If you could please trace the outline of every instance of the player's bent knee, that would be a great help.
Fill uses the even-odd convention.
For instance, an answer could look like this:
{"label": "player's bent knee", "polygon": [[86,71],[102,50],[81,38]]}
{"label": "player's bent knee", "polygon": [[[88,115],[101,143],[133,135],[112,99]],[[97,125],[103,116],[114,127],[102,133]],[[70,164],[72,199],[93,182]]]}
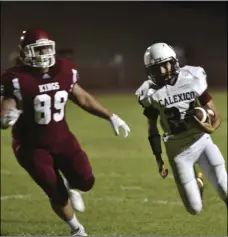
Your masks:
{"label": "player's bent knee", "polygon": [[90,177],[85,177],[80,179],[76,178],[74,178],[76,179],[71,181],[71,188],[72,188],[78,189],[83,192],[87,192],[91,190],[93,188],[95,181],[95,177],[92,175],[88,176]]}
{"label": "player's bent knee", "polygon": [[84,192],[87,192],[93,188],[95,181],[95,179],[93,175],[91,175],[89,179],[83,180],[81,184],[80,190]]}

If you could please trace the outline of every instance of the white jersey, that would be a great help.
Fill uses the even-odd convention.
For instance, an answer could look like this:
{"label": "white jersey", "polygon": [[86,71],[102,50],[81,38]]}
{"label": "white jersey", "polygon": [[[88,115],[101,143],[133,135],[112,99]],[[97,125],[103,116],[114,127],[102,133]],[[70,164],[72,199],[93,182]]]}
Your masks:
{"label": "white jersey", "polygon": [[151,88],[147,92],[147,94],[139,97],[139,101],[146,109],[150,110],[152,108],[158,110],[160,115],[160,122],[165,134],[164,135],[164,139],[165,143],[175,143],[179,147],[183,147],[188,146],[193,143],[203,135],[204,133],[194,126],[194,123],[186,119],[186,115],[189,110],[192,109],[198,97],[200,97],[207,88],[206,74],[203,68],[199,67],[185,66],[181,68],[176,82],[174,86],[167,85],[157,90]]}

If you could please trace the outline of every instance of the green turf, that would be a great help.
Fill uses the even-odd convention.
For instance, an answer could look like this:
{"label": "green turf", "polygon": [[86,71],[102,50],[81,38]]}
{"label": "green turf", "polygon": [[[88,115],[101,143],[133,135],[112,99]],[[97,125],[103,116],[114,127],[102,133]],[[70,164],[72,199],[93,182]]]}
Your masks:
{"label": "green turf", "polygon": [[[67,110],[67,115],[71,129],[77,137],[90,158],[96,178],[96,185],[92,191],[84,195],[87,212],[77,215],[90,235],[99,236],[124,236],[128,235],[141,236],[155,235],[190,236],[216,236],[227,235],[227,228],[226,209],[211,186],[206,181],[205,200],[205,208],[199,216],[192,216],[186,212],[177,193],[172,176],[163,181],[158,174],[156,164],[147,141],[147,135],[146,120],[142,114],[142,109],[138,106],[134,96],[126,95],[97,95],[99,101],[127,121],[132,130],[129,138],[115,137],[109,124],[101,119],[92,116],[69,103]],[[12,153],[10,145],[10,131],[3,131],[2,135],[1,188],[1,197],[22,194],[27,196],[22,199],[15,198],[1,201],[2,235],[68,235],[69,231],[67,226],[54,215],[44,194],[17,163]],[[227,155],[227,93],[214,93],[213,97],[218,109],[222,113],[223,124],[213,136],[213,140],[217,143],[226,159]]]}

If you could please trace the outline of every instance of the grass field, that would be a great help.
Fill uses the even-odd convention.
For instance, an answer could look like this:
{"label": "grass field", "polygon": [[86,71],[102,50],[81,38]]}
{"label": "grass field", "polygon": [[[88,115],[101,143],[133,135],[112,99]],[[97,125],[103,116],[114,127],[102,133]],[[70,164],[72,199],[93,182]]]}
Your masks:
{"label": "grass field", "polygon": [[[91,161],[96,178],[96,185],[92,191],[84,195],[87,211],[77,216],[84,225],[89,235],[98,236],[160,236],[164,235],[181,236],[227,236],[227,211],[224,205],[217,196],[215,191],[207,181],[204,200],[205,208],[199,216],[192,216],[186,212],[177,193],[171,172],[166,180],[161,179],[157,171],[157,167],[147,140],[147,133],[146,120],[142,113],[140,106],[138,106],[134,96],[126,95],[96,95],[97,99],[128,122],[132,131],[129,138],[115,137],[109,124],[84,112],[80,109],[69,104],[67,110],[67,116],[71,129],[78,138],[82,146],[87,153]],[[17,163],[11,150],[10,130],[2,132],[1,179],[1,235],[70,235],[68,227],[53,214],[45,196],[38,186],[36,186],[28,175]],[[212,93],[218,109],[222,114],[223,124],[213,136],[214,142],[215,140],[227,161],[227,92]]]}

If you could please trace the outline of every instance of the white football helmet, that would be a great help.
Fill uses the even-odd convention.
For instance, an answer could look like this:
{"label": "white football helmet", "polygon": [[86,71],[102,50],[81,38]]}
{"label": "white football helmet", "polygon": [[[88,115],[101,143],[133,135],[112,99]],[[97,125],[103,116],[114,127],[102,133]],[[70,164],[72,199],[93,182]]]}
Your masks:
{"label": "white football helmet", "polygon": [[[175,84],[178,75],[180,70],[179,64],[174,49],[169,45],[165,43],[155,43],[146,49],[146,51],[144,55],[144,64],[149,77],[153,82],[157,86],[161,87],[167,84],[171,85]],[[168,64],[166,63],[168,62],[170,63],[165,73],[162,72],[161,67]]]}
{"label": "white football helmet", "polygon": [[54,65],[56,61],[55,56],[56,52],[55,47],[55,43],[50,37],[47,32],[41,29],[37,28],[33,28],[23,31],[23,32],[20,39],[19,50],[20,48],[20,58],[22,62],[26,65],[33,67],[40,68],[48,68]]}

